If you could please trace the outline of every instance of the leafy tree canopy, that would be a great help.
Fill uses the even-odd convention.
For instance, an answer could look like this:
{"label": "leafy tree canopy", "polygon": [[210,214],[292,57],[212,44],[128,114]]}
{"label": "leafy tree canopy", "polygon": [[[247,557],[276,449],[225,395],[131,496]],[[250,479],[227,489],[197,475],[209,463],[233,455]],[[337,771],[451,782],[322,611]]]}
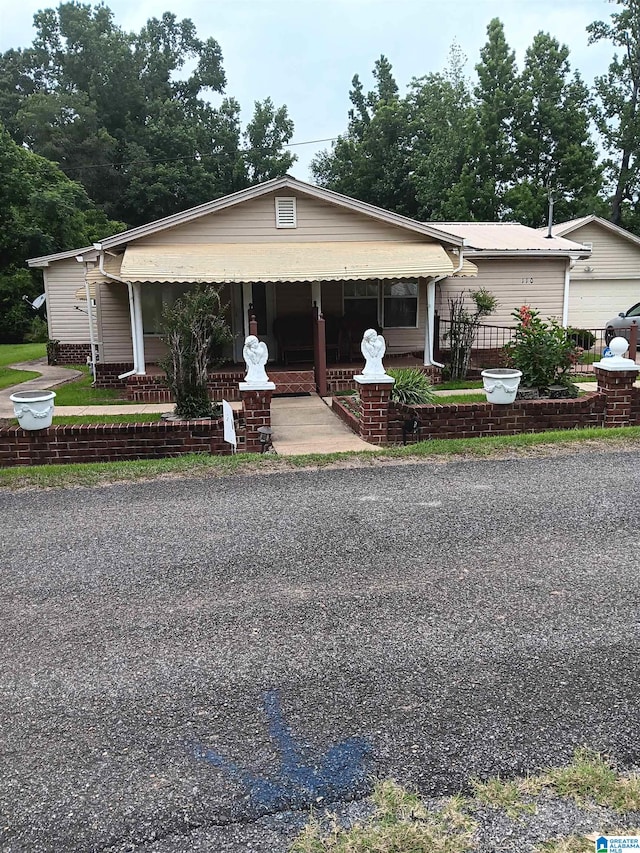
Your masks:
{"label": "leafy tree canopy", "polygon": [[[0,57],[0,118],[16,142],[59,164],[65,173],[83,184],[91,198],[110,216],[122,219],[132,226],[167,215],[287,171],[296,157],[283,149],[294,133],[285,107],[276,108],[270,100],[255,105],[255,114],[243,135],[240,123],[240,105],[232,97],[223,97],[226,83],[220,46],[214,38],[199,39],[192,21],[167,12],[149,20],[139,33],[127,33],[117,25],[108,6],[63,2],[55,9],[40,11],[34,17],[36,36],[29,49],[8,51]],[[246,160],[241,151],[245,142],[253,148]],[[218,107],[209,101],[217,96]]]}
{"label": "leafy tree canopy", "polygon": [[4,177],[0,183],[0,341],[9,342],[20,341],[32,317],[31,310],[22,299],[23,294],[34,297],[42,290],[37,272],[30,273],[24,269],[25,259],[83,246],[110,234],[116,233],[124,228],[124,223],[109,220],[89,199],[83,187],[70,179],[53,163],[17,145],[0,124],[0,173]]}

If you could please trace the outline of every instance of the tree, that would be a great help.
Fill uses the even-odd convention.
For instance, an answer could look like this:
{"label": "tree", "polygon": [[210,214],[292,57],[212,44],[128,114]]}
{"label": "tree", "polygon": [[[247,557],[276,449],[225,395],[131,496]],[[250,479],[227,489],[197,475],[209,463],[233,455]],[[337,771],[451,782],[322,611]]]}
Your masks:
{"label": "tree", "polygon": [[615,53],[606,74],[595,79],[595,90],[598,100],[594,114],[601,137],[609,156],[605,162],[606,175],[612,193],[609,214],[611,221],[619,225],[628,224],[640,234],[640,222],[635,211],[640,190],[640,0],[615,0],[620,10],[611,14],[611,22],[596,21],[587,28],[592,43],[602,40],[611,41],[621,53]]}
{"label": "tree", "polygon": [[320,185],[408,216],[413,216],[417,208],[409,161],[411,137],[407,102],[398,96],[398,89],[389,61],[382,55],[375,64],[373,75],[376,82],[376,88],[365,95],[358,74],[353,77],[350,99],[353,106],[349,113],[349,122],[346,134],[338,138],[330,152],[322,152],[311,163],[312,173]]}
{"label": "tree", "polygon": [[18,146],[0,125],[0,173],[4,177],[0,183],[0,341],[20,342],[33,316],[21,295],[35,296],[42,290],[36,272],[30,273],[24,269],[24,259],[83,246],[123,229],[123,223],[111,221],[90,201],[81,185],[68,179],[55,164]]}
{"label": "tree", "polygon": [[199,39],[192,21],[167,13],[149,20],[139,33],[126,33],[116,24],[109,8],[64,1],[55,9],[47,9],[35,15],[36,36],[31,47],[23,51],[9,51],[0,57],[0,115],[16,142],[58,163],[69,176],[82,182],[90,196],[111,216],[124,219],[134,226],[242,188],[265,175],[283,174],[294,159],[282,150],[294,131],[285,107],[275,108],[270,102],[258,105],[248,132],[255,143],[250,162],[243,159],[240,106],[234,98],[224,98],[216,108],[208,100],[213,95],[224,95],[226,83],[220,47],[214,38]]}
{"label": "tree", "polygon": [[459,217],[461,204],[469,210],[469,218],[493,221],[501,218],[504,211],[504,194],[513,183],[514,165],[513,121],[517,89],[517,69],[514,53],[507,43],[502,22],[496,18],[489,23],[487,30],[488,41],[480,51],[481,60],[475,67],[478,77],[478,83],[474,89],[475,103],[475,122],[472,128],[469,159],[462,171],[459,185],[452,190],[452,206],[456,199],[455,212]]}
{"label": "tree", "polygon": [[542,225],[546,222],[549,191],[554,194],[556,216],[560,221],[593,212],[601,182],[601,170],[597,163],[597,152],[589,129],[589,92],[577,73],[572,76],[568,59],[569,49],[547,34],[539,32],[527,50],[515,105],[513,131],[516,158],[514,171],[515,185],[505,193],[505,203],[509,206],[508,217],[533,227]]}
{"label": "tree", "polygon": [[460,209],[452,193],[471,158],[471,148],[475,122],[475,115],[468,83],[464,75],[465,57],[455,43],[451,48],[448,67],[444,74],[432,74],[411,81],[406,99],[412,140],[410,155],[412,185],[415,189],[417,207],[415,215],[423,220],[469,219],[466,204]]}
{"label": "tree", "polygon": [[248,144],[248,150],[245,161],[250,183],[257,183],[274,178],[286,173],[295,160],[295,156],[283,149],[292,137],[294,128],[293,121],[288,117],[286,107],[281,107],[276,110],[270,97],[263,102],[255,102],[254,116],[247,126],[244,136]]}
{"label": "tree", "polygon": [[175,398],[175,415],[184,419],[208,417],[213,413],[208,390],[208,369],[222,363],[222,352],[225,345],[232,340],[232,334],[224,316],[226,306],[222,306],[219,287],[203,286],[190,290],[163,311],[163,327],[164,339],[169,348],[169,354],[161,364],[167,375],[167,383]]}

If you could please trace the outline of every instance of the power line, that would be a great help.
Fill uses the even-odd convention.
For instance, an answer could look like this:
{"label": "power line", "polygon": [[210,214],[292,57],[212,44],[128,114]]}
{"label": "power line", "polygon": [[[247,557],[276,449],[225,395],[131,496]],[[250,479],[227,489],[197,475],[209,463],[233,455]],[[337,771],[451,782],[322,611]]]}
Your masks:
{"label": "power line", "polygon": [[[64,167],[64,171],[67,173],[93,169],[116,167],[120,168],[140,164],[165,163],[189,160],[201,160],[205,158],[227,157],[236,154],[243,156],[253,153],[268,152],[269,149],[261,148],[243,148],[233,152],[214,152],[196,155],[184,155],[173,157],[146,158],[117,163],[113,162]],[[331,137],[300,142],[283,144],[282,148],[288,148],[336,141],[339,137]]]}

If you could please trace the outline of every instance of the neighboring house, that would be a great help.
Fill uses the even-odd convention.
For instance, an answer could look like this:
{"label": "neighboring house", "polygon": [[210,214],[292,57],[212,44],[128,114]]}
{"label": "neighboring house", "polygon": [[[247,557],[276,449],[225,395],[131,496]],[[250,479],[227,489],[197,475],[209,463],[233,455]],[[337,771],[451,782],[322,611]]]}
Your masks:
{"label": "neighboring house", "polygon": [[[74,355],[80,342],[87,346],[90,326],[86,314],[84,338],[77,314],[87,306],[86,287],[95,293],[95,324],[92,343],[98,358],[98,373],[107,373],[109,363],[124,373],[142,374],[165,354],[159,328],[162,308],[198,282],[221,284],[235,341],[228,357],[239,364],[251,313],[256,316],[259,336],[267,341],[273,361],[312,361],[313,307],[315,303],[326,319],[328,361],[358,359],[360,335],[368,326],[379,326],[386,337],[388,353],[424,352],[424,364],[433,362],[433,324],[437,300],[443,312],[447,296],[469,288],[485,287],[498,296],[500,311],[491,321],[511,324],[510,312],[526,301],[547,315],[562,315],[569,259],[588,256],[588,249],[560,237],[542,239],[536,230],[513,224],[421,223],[341,195],[285,176],[109,238],[87,248],[29,260],[29,266],[43,268],[49,311],[50,335],[60,340],[63,360],[68,345]],[[78,301],[84,287],[85,301]]]}
{"label": "neighboring house", "polygon": [[553,225],[553,235],[574,240],[591,248],[591,257],[578,259],[571,272],[569,298],[569,325],[580,328],[603,329],[608,320],[640,301],[640,238],[606,220],[593,215]]}
{"label": "neighboring house", "polygon": [[[514,326],[516,322],[511,314],[525,304],[540,312],[543,319],[555,318],[564,325],[568,323],[570,267],[580,258],[588,258],[589,250],[577,241],[564,239],[559,235],[549,238],[538,230],[517,223],[461,222],[438,223],[446,232],[465,237],[464,255],[479,269],[473,284],[474,289],[487,288],[498,300],[497,310],[485,320],[485,325]],[[448,280],[437,302],[438,311],[445,319],[448,315],[447,296],[457,288]]]}

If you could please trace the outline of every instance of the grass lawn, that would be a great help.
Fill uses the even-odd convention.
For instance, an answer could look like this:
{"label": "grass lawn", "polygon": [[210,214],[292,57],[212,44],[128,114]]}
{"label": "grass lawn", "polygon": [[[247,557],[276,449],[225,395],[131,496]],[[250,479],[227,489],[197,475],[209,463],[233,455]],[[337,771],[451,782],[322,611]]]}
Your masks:
{"label": "grass lawn", "polygon": [[33,371],[17,370],[12,368],[4,367],[0,367],[0,390],[26,381],[38,377],[40,373]]}
{"label": "grass lawn", "polygon": [[125,404],[130,404],[134,401],[121,398],[118,391],[114,389],[97,389],[92,387],[92,377],[89,368],[85,365],[74,365],[73,369],[82,371],[82,377],[60,386],[55,387],[56,396],[55,404],[62,406],[74,406],[103,405],[112,403]]}
{"label": "grass lawn", "polygon": [[149,460],[22,467],[0,469],[0,489],[67,487],[80,485],[89,486],[120,481],[133,481],[151,479],[161,476],[196,475],[211,477],[253,473],[260,470],[271,473],[301,468],[320,468],[345,465],[357,467],[373,466],[405,459],[419,461],[465,458],[483,459],[502,458],[506,455],[553,452],[564,447],[571,453],[583,447],[595,446],[599,453],[604,448],[640,448],[640,427],[593,428],[468,439],[437,439],[403,447],[381,448],[375,451],[307,455],[292,457],[281,457],[272,455],[238,454],[231,456],[214,456],[199,454]]}
{"label": "grass lawn", "polygon": [[391,780],[376,782],[371,798],[372,812],[368,818],[342,826],[340,819],[312,814],[305,827],[290,847],[291,853],[396,853],[403,851],[419,853],[477,853],[486,837],[487,812],[500,811],[503,837],[511,850],[513,839],[522,838],[522,848],[530,849],[531,831],[527,824],[527,816],[536,814],[539,804],[543,804],[547,811],[556,807],[560,815],[570,802],[586,811],[600,809],[604,812],[594,816],[591,833],[560,836],[534,829],[535,853],[593,853],[596,838],[601,832],[609,835],[636,836],[640,830],[633,822],[640,808],[640,778],[632,773],[621,773],[605,758],[592,750],[576,750],[572,763],[565,767],[551,768],[537,775],[506,780],[495,776],[487,781],[471,780],[472,794],[466,797],[459,794],[427,803],[416,793]]}
{"label": "grass lawn", "polygon": [[0,389],[6,388],[37,377],[39,372],[11,369],[8,365],[36,359],[46,355],[46,345],[42,343],[35,344],[0,344]]}
{"label": "grass lawn", "polygon": [[[439,395],[435,397],[433,401],[435,405],[443,405],[469,403],[482,402],[487,402],[486,394],[484,393],[478,393],[453,395]],[[438,391],[441,386],[437,386]]]}
{"label": "grass lawn", "polygon": [[[161,418],[161,413],[154,413],[140,414],[134,413],[130,414],[85,415],[71,416],[73,415],[53,416],[53,425],[101,424],[110,423],[147,423],[159,421]],[[168,404],[168,412],[171,408],[171,404]]]}
{"label": "grass lawn", "polygon": [[32,343],[30,344],[0,344],[0,367],[5,367],[12,364],[37,359],[46,356],[46,344],[42,343]]}
{"label": "grass lawn", "polygon": [[435,389],[440,390],[453,390],[483,388],[483,380],[465,379],[459,380],[450,380],[434,386]]}

